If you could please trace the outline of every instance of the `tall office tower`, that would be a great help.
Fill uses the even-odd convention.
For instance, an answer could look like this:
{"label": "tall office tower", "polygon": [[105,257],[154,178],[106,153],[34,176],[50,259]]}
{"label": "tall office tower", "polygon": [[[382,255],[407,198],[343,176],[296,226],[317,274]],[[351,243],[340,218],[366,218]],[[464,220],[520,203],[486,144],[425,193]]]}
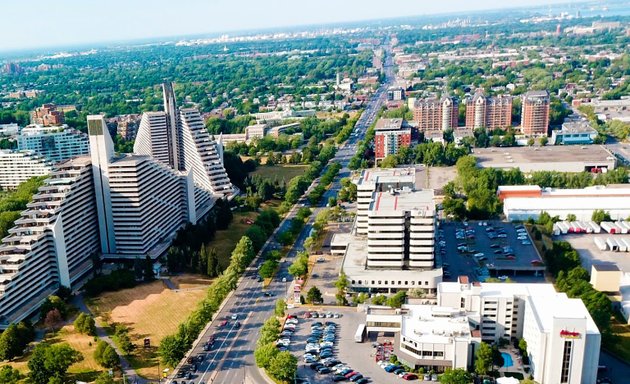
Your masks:
{"label": "tall office tower", "polygon": [[435,207],[433,190],[426,190],[414,191],[408,187],[398,190],[391,190],[387,192],[378,192],[374,194],[368,213],[367,256],[367,268],[376,268],[432,269],[434,265],[434,235],[436,222],[435,217]]}
{"label": "tall office tower", "polygon": [[549,123],[550,103],[549,93],[546,91],[531,91],[522,96],[522,105],[521,128],[524,135],[547,135]]}
{"label": "tall office tower", "polygon": [[390,168],[386,169],[364,170],[355,182],[357,186],[357,202],[356,223],[355,230],[358,235],[366,235],[368,232],[368,212],[372,202],[374,194],[392,189],[410,188],[411,189],[415,188],[417,173],[414,168]]}
{"label": "tall office tower", "polygon": [[512,97],[505,95],[501,95],[494,97],[486,97],[483,93],[479,92],[472,97],[466,98],[466,127],[471,129],[482,128],[493,129],[510,127],[512,115]]}
{"label": "tall office tower", "polygon": [[0,328],[6,328],[9,324],[23,320],[36,310],[47,297],[55,292],[61,286],[73,288],[92,270],[91,255],[99,250],[99,237],[97,216],[90,162],[87,157],[80,157],[56,165],[54,170],[22,213],[0,245]]}
{"label": "tall office tower", "polygon": [[216,199],[233,195],[237,191],[231,183],[223,166],[223,159],[222,146],[211,138],[205,127],[199,111],[194,108],[177,108],[171,83],[165,83],[163,87],[165,112],[148,112],[143,114],[140,126],[134,146],[134,152],[140,155],[149,155],[176,170],[190,172],[196,189],[195,194],[196,218],[202,218],[212,207]]}
{"label": "tall office tower", "polygon": [[65,125],[61,126],[53,126],[29,125],[21,130],[20,134],[17,137],[18,150],[23,151],[32,151],[54,163],[66,160],[73,157],[85,155],[89,152],[89,143],[87,135],[75,129],[69,128]]}
{"label": "tall office tower", "polygon": [[149,156],[143,155],[126,155],[118,156],[114,154],[111,138],[106,128],[103,116],[88,116],[88,128],[90,136],[91,151],[100,227],[102,251],[105,254],[115,254],[119,257],[133,258],[148,255],[155,258],[165,251],[177,230],[189,221],[194,222],[194,204],[191,177],[173,169]]}
{"label": "tall office tower", "polygon": [[459,114],[458,107],[458,102],[455,97],[445,96],[438,100],[437,98],[419,99],[415,101],[413,111],[414,119],[420,132],[453,129],[457,127]]}
{"label": "tall office tower", "polygon": [[5,189],[14,189],[21,183],[35,176],[44,176],[49,174],[52,170],[52,164],[44,158],[31,152],[24,152],[0,150],[0,188]]}

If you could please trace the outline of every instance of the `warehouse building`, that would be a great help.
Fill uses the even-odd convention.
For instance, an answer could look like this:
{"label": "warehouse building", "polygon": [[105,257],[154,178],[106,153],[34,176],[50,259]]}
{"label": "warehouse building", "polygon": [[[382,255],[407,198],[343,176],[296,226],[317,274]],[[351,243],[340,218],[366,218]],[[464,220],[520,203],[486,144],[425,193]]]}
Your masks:
{"label": "warehouse building", "polygon": [[595,186],[582,189],[563,189],[543,188],[531,186],[499,186],[497,194],[503,202],[503,213],[509,221],[524,221],[530,218],[537,219],[543,211],[552,216],[557,216],[561,219],[566,219],[567,215],[574,214],[578,221],[590,221],[594,210],[602,210],[609,213],[613,220],[625,220],[630,214],[630,189],[626,186]]}
{"label": "warehouse building", "polygon": [[523,172],[528,173],[538,171],[585,172],[603,172],[616,168],[616,157],[604,147],[599,145],[579,146],[561,146],[531,147],[482,148],[475,148],[472,154],[477,160],[478,166],[482,168],[492,168],[507,169],[518,168]]}

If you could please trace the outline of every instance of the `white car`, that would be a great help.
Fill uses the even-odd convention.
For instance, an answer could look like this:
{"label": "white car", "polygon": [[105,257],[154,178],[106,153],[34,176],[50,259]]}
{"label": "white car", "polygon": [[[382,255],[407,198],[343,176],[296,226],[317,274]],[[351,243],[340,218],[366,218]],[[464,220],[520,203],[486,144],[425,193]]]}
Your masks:
{"label": "white car", "polygon": [[477,257],[476,258],[485,256],[485,254],[481,252],[479,252],[475,254],[474,253],[473,257]]}
{"label": "white car", "polygon": [[297,318],[291,318],[286,320],[286,324],[298,324],[298,322],[299,322]]}

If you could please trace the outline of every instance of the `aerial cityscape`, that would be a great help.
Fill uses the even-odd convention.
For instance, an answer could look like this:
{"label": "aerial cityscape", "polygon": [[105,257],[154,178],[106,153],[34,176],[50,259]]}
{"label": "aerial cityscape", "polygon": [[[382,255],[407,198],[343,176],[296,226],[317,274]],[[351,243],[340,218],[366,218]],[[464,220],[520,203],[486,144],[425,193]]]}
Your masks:
{"label": "aerial cityscape", "polygon": [[560,384],[630,384],[630,0],[476,2],[334,1],[208,2],[193,0],[185,6],[164,1],[60,2],[55,6],[38,0],[0,4],[5,21],[0,46],[0,384],[299,384],[329,383]]}

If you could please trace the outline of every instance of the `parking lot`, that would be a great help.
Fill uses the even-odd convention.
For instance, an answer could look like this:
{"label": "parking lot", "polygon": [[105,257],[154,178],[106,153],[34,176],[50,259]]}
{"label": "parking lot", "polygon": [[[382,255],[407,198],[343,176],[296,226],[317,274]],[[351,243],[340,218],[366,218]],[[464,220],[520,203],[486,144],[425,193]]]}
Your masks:
{"label": "parking lot", "polygon": [[336,297],[337,289],[335,285],[339,275],[342,262],[344,256],[338,255],[323,254],[321,255],[316,255],[311,258],[314,262],[312,270],[306,283],[303,288],[303,295],[305,296],[309,289],[314,286],[320,289],[325,304],[336,304]]}
{"label": "parking lot", "polygon": [[521,282],[544,281],[544,268],[541,260],[529,236],[524,228],[500,221],[471,221],[466,223],[458,222],[448,222],[443,224],[438,232],[438,264],[442,264],[445,270],[444,281],[455,281],[459,275],[466,275],[482,282],[489,277],[508,278]]}
{"label": "parking lot", "polygon": [[582,266],[590,272],[592,265],[600,263],[611,264],[615,264],[622,272],[630,272],[630,258],[626,252],[614,252],[609,250],[603,251],[599,250],[594,243],[594,237],[605,239],[608,237],[630,239],[629,235],[611,235],[603,233],[601,234],[575,234],[565,235],[554,238],[554,240],[563,240],[569,242],[574,249],[579,253],[582,261]]}
{"label": "parking lot", "polygon": [[[333,349],[335,358],[343,363],[353,370],[359,372],[372,383],[396,383],[407,382],[392,373],[387,372],[377,365],[375,358],[376,350],[372,345],[376,335],[371,335],[373,339],[360,343],[355,342],[354,338],[358,325],[365,322],[365,313],[356,312],[356,308],[343,308],[309,307],[313,309],[298,308],[289,311],[290,314],[299,315],[306,311],[329,312],[340,313],[340,318],[315,318],[306,319],[299,317],[298,324],[292,337],[289,349],[298,359],[298,377],[309,380],[310,383],[331,383],[334,374],[320,374],[310,368],[310,364],[305,364],[303,358],[307,341],[311,333],[311,325],[319,320],[325,326],[325,322],[335,322],[337,331],[335,344]],[[413,383],[423,383],[423,381],[414,380]]]}

